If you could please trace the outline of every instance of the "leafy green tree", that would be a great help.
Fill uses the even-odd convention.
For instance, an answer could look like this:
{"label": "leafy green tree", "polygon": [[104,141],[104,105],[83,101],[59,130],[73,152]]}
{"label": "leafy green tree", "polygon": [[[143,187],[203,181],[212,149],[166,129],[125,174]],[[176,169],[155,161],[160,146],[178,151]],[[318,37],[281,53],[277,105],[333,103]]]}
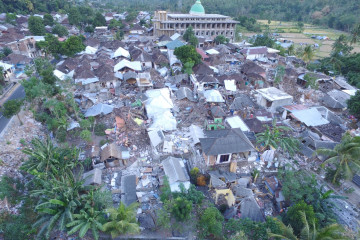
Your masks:
{"label": "leafy green tree", "polygon": [[45,14],[43,18],[43,22],[45,26],[52,26],[54,25],[54,21],[53,17],[49,14]]}
{"label": "leafy green tree", "polygon": [[11,48],[10,50],[10,48],[5,46],[2,51],[2,54],[3,52],[4,56],[8,56],[9,55],[13,52]]}
{"label": "leafy green tree", "polygon": [[225,223],[224,230],[224,234],[226,239],[233,239],[234,235],[235,235],[240,232],[243,232],[248,239],[254,239],[263,240],[268,239],[268,231],[271,231],[272,233],[276,233],[280,234],[281,233],[279,225],[275,218],[269,217],[267,217],[265,222],[256,222],[249,219],[231,219]]}
{"label": "leafy green tree", "polygon": [[95,27],[100,26],[104,26],[106,25],[106,21],[104,16],[101,13],[97,12],[94,18],[93,22],[93,26]]}
{"label": "leafy green tree", "polygon": [[92,141],[92,135],[90,131],[88,130],[84,130],[80,132],[80,135],[81,139],[82,139],[87,142],[88,142],[88,143]]}
{"label": "leafy green tree", "polygon": [[350,114],[351,114],[357,117],[358,118],[360,118],[360,91],[357,91],[355,95],[350,97],[350,98],[347,102],[347,106],[349,110]]}
{"label": "leafy green tree", "polygon": [[253,44],[253,46],[263,46],[270,47],[270,48],[274,47],[275,43],[275,41],[270,38],[268,34],[264,34],[262,35],[257,35],[255,40]]}
{"label": "leafy green tree", "polygon": [[7,23],[15,25],[16,23],[16,14],[12,13],[6,13],[6,21]]}
{"label": "leafy green tree", "polygon": [[304,75],[304,80],[306,81],[306,85],[304,86],[309,87],[313,89],[318,89],[318,87],[317,78],[312,76],[312,75],[307,73],[307,74]]}
{"label": "leafy green tree", "polygon": [[1,177],[0,184],[0,199],[4,201],[5,197],[10,204],[15,204],[19,203],[22,199],[21,198],[24,190],[24,186],[22,182],[18,179],[4,175]]}
{"label": "leafy green tree", "polygon": [[278,65],[278,68],[277,66],[274,82],[276,84],[280,84],[278,83],[282,82],[283,78],[285,74],[285,67],[282,65]]}
{"label": "leafy green tree", "polygon": [[194,46],[189,45],[185,45],[175,49],[174,53],[179,60],[184,64],[188,62],[194,62],[194,65],[196,65],[200,63],[201,62],[201,58],[200,54],[198,54]]}
{"label": "leafy green tree", "polygon": [[136,18],[138,14],[139,13],[135,11],[131,11],[131,13],[130,11],[126,17],[125,16],[125,21],[129,23],[130,22],[134,21]]}
{"label": "leafy green tree", "polygon": [[334,164],[338,166],[334,175],[333,182],[335,182],[338,174],[343,173],[346,179],[351,179],[354,173],[355,172],[360,170],[360,137],[353,137],[347,132],[342,138],[341,142],[337,145],[336,145],[334,149],[319,149],[315,152],[318,154],[324,155],[330,157],[325,161],[323,162],[322,166],[325,166],[327,164]]}
{"label": "leafy green tree", "polygon": [[353,49],[353,47],[348,44],[348,38],[343,34],[342,33],[334,43],[333,42],[331,56],[337,57],[341,55],[342,55],[346,56],[350,54]]}
{"label": "leafy green tree", "polygon": [[177,197],[172,201],[171,212],[175,219],[178,221],[182,222],[189,219],[192,209],[192,203],[184,198],[180,197]]}
{"label": "leafy green tree", "polygon": [[312,224],[317,225],[317,220],[315,216],[315,213],[312,206],[307,204],[302,200],[297,203],[289,208],[286,214],[283,218],[285,225],[291,225],[296,235],[299,236],[302,230],[305,226],[303,219],[303,213],[305,213],[307,218],[309,222],[314,223]]}
{"label": "leafy green tree", "polygon": [[89,25],[85,27],[84,31],[89,33],[93,33],[95,29],[94,28],[93,26]]}
{"label": "leafy green tree", "polygon": [[224,44],[229,42],[229,38],[228,40],[224,35],[219,35],[217,36],[216,36],[215,40],[214,38],[215,43],[220,44]]}
{"label": "leafy green tree", "polygon": [[69,33],[66,27],[61,25],[62,24],[56,24],[52,29],[52,33],[55,34],[56,34],[60,37],[67,36]]}
{"label": "leafy green tree", "polygon": [[79,26],[81,21],[81,16],[79,11],[78,8],[74,7],[72,7],[69,11],[68,16],[68,20],[71,25],[75,25]]}
{"label": "leafy green tree", "polygon": [[188,41],[190,45],[196,47],[198,44],[198,38],[195,36],[190,36],[190,37],[189,41]]}
{"label": "leafy green tree", "polygon": [[5,102],[2,108],[2,113],[6,118],[10,118],[15,115],[16,115],[21,125],[22,123],[22,122],[18,114],[19,114],[20,111],[23,104],[23,100],[13,99],[15,100],[9,100]]}
{"label": "leafy green tree", "polygon": [[354,44],[359,41],[360,35],[360,23],[356,25],[353,29],[351,33],[352,34],[351,37],[351,44]]}
{"label": "leafy green tree", "polygon": [[132,234],[140,232],[139,226],[136,220],[136,208],[139,206],[135,203],[132,204],[127,207],[122,203],[121,202],[119,206],[117,209],[113,208],[110,208],[105,211],[110,214],[108,221],[104,224],[103,223],[103,228],[104,232],[109,233],[111,234],[112,238],[115,238],[121,235],[126,234]]}
{"label": "leafy green tree", "polygon": [[122,22],[120,21],[122,20],[111,19],[109,23],[108,28],[109,30],[114,29],[120,29],[124,28],[124,26]]}
{"label": "leafy green tree", "polygon": [[297,24],[296,25],[300,33],[302,33],[304,30],[304,23],[302,22],[297,22]]}
{"label": "leafy green tree", "polygon": [[[51,34],[46,34],[44,38],[46,40],[44,41],[40,41],[36,43],[36,47],[42,50],[45,54],[46,55],[52,54],[55,58],[60,58],[58,57],[62,54],[63,48],[62,44],[58,39],[58,38]],[[56,27],[57,26],[53,27],[56,28]]]}
{"label": "leafy green tree", "polygon": [[304,226],[300,234],[300,239],[296,236],[291,226],[286,226],[284,223],[277,219],[279,225],[281,230],[281,234],[275,234],[271,232],[269,233],[269,237],[274,238],[293,240],[332,240],[342,239],[345,240],[351,238],[346,237],[344,233],[345,233],[345,229],[341,225],[337,224],[332,224],[318,230],[314,221],[309,221],[307,216],[305,212],[300,212],[301,221]]}
{"label": "leafy green tree", "polygon": [[28,26],[29,30],[32,34],[37,36],[41,36],[45,35],[45,28],[43,20],[41,17],[30,16],[28,19]]}
{"label": "leafy green tree", "polygon": [[122,40],[124,37],[124,32],[121,30],[120,30],[116,32],[115,35],[115,40]]}
{"label": "leafy green tree", "polygon": [[201,239],[209,239],[209,237],[216,238],[221,238],[222,236],[222,225],[224,221],[224,218],[217,208],[213,207],[209,207],[205,209],[205,210],[201,215],[199,220],[197,224],[197,227],[199,231],[198,236]]}
{"label": "leafy green tree", "polygon": [[272,123],[272,127],[266,126],[266,130],[264,132],[256,134],[257,142],[257,143],[262,145],[264,150],[265,149],[271,146],[277,149],[280,148],[284,151],[289,153],[291,156],[293,155],[298,151],[299,147],[299,140],[296,139],[288,135],[288,133],[291,129],[287,127],[283,126],[277,126],[276,123],[276,119],[274,119]]}
{"label": "leafy green tree", "polygon": [[190,37],[196,37],[195,34],[194,30],[193,30],[192,26],[191,26],[187,28],[183,35],[183,39],[187,42],[190,42],[188,41],[192,38]]}
{"label": "leafy green tree", "polygon": [[313,59],[314,55],[314,51],[310,45],[307,45],[304,49],[304,50],[302,54],[302,59],[307,63],[308,63]]}
{"label": "leafy green tree", "polygon": [[4,70],[3,67],[0,67],[0,86],[6,85],[5,84]]}
{"label": "leafy green tree", "polygon": [[63,54],[69,57],[73,57],[75,54],[85,50],[85,46],[83,43],[81,38],[77,36],[70,36],[63,44],[63,51],[62,49]]}
{"label": "leafy green tree", "polygon": [[194,65],[194,62],[186,62],[183,66],[183,72],[188,74],[189,75],[193,73],[193,70],[192,69]]}

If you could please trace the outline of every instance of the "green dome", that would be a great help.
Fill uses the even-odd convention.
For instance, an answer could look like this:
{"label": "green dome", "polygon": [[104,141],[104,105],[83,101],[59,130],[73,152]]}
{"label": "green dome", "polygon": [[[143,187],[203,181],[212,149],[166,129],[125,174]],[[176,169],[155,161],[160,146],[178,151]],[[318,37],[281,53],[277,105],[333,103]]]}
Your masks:
{"label": "green dome", "polygon": [[205,14],[205,10],[203,6],[202,5],[200,0],[197,0],[196,2],[191,8],[189,13],[192,14]]}

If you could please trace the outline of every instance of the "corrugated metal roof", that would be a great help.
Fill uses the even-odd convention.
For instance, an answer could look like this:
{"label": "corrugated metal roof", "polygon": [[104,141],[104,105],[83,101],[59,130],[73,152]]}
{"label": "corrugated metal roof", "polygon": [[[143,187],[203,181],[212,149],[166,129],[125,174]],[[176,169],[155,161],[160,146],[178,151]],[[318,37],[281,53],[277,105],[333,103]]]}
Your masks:
{"label": "corrugated metal roof", "polygon": [[292,114],[293,117],[302,122],[306,125],[309,126],[317,126],[327,124],[330,122],[327,119],[323,118],[320,112],[315,108],[310,108],[308,109],[297,111],[293,111]]}

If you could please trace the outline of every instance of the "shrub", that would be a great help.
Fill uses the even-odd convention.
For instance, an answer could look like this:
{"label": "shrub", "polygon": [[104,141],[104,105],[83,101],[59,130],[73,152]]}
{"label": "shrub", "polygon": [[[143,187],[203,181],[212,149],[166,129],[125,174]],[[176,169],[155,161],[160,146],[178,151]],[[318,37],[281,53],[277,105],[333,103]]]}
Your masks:
{"label": "shrub", "polygon": [[189,219],[190,217],[191,212],[192,208],[192,203],[184,198],[182,197],[177,197],[177,198],[173,200],[171,210],[172,215],[173,215],[176,220],[182,222]]}
{"label": "shrub", "polygon": [[106,126],[104,124],[100,123],[98,124],[96,124],[94,128],[94,132],[96,136],[105,136],[105,134]]}
{"label": "shrub", "polygon": [[221,238],[222,236],[222,225],[224,221],[224,218],[217,208],[213,207],[208,207],[203,213],[200,217],[199,221],[198,222],[199,238],[202,239],[208,239],[210,235],[214,236],[214,238]]}

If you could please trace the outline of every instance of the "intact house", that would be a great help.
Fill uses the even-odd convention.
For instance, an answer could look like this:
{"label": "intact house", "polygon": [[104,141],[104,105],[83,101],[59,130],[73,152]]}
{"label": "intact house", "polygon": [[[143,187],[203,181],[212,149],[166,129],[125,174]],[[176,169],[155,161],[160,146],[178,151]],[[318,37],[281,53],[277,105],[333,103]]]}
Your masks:
{"label": "intact house", "polygon": [[293,101],[293,96],[290,95],[274,87],[268,87],[270,88],[265,88],[256,90],[257,94],[258,92],[257,99],[257,103],[261,106],[268,108],[270,112],[275,112],[279,106],[280,107],[287,105],[291,105]]}
{"label": "intact house", "polygon": [[241,54],[245,56],[245,58],[249,60],[253,60],[266,57],[268,52],[268,51],[267,47],[261,46],[257,47],[253,47],[245,48],[240,51]]}
{"label": "intact house", "polygon": [[204,131],[204,138],[199,138],[202,149],[202,155],[204,159],[207,166],[230,163],[231,160],[247,160],[252,150],[253,152],[255,148],[245,134],[238,128],[231,129],[211,130]]}

